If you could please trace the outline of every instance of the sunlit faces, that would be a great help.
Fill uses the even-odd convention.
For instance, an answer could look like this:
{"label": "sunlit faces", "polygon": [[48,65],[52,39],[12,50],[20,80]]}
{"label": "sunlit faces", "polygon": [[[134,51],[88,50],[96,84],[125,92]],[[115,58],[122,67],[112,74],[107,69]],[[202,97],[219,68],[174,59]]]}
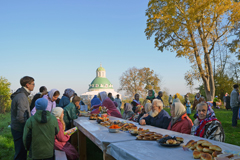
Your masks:
{"label": "sunlit faces", "polygon": [[198,110],[198,115],[199,119],[205,119],[207,114],[207,106],[205,105],[200,105],[199,107],[198,105],[197,112]]}
{"label": "sunlit faces", "polygon": [[29,83],[26,84],[26,88],[30,91],[34,91],[33,90],[35,86],[34,80],[33,82]]}
{"label": "sunlit faces", "polygon": [[151,97],[152,95],[152,90],[149,90],[148,92],[148,96]]}
{"label": "sunlit faces", "polygon": [[135,98],[138,102],[139,98],[139,95],[137,94],[136,93]]}
{"label": "sunlit faces", "polygon": [[52,101],[56,101],[59,96],[60,95],[57,95],[52,97]]}

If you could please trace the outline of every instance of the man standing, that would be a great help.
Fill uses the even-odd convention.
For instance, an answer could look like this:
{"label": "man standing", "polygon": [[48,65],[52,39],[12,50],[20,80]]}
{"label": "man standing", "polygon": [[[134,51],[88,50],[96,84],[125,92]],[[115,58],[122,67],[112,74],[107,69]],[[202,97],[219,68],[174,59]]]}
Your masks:
{"label": "man standing", "polygon": [[238,96],[239,98],[239,94],[238,92],[239,88],[238,84],[233,85],[234,88],[232,92],[231,93],[230,101],[230,105],[232,109],[233,113],[232,120],[232,127],[236,128],[237,126],[237,121],[239,106],[239,100]]}
{"label": "man standing", "polygon": [[27,152],[25,149],[23,142],[23,132],[24,126],[27,120],[31,115],[30,114],[30,109],[29,105],[28,96],[29,96],[31,91],[33,91],[35,85],[34,80],[32,77],[26,76],[22,78],[21,77],[20,83],[22,87],[20,88],[14,93],[11,96],[12,101],[11,106],[11,130],[14,142],[15,150],[14,160],[26,160],[27,158]]}
{"label": "man standing", "polygon": [[170,93],[168,101],[169,103],[169,107],[171,107],[173,100],[173,98]]}
{"label": "man standing", "polygon": [[114,103],[115,101],[118,105],[119,110],[121,111],[121,107],[122,103],[120,97],[119,99],[119,94],[117,94],[117,98],[114,99]]}
{"label": "man standing", "polygon": [[114,100],[113,96],[112,98],[112,93],[110,92],[109,91],[108,96],[113,102]]}
{"label": "man standing", "polygon": [[156,98],[162,101],[164,107],[164,105],[162,98],[163,94],[163,93],[164,92],[160,91],[159,90],[158,95]]}

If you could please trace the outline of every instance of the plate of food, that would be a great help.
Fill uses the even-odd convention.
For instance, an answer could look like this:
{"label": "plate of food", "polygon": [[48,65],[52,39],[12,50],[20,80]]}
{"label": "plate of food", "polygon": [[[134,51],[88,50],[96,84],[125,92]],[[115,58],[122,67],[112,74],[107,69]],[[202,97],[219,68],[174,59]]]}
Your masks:
{"label": "plate of food", "polygon": [[114,124],[112,125],[108,128],[110,133],[118,133],[119,132],[121,127],[117,126],[119,125]]}
{"label": "plate of food", "polygon": [[97,120],[98,116],[98,114],[91,114],[89,118],[89,120]]}
{"label": "plate of food", "polygon": [[159,145],[169,147],[173,147],[180,146],[180,144],[182,144],[184,140],[183,139],[182,137],[175,137],[167,136],[169,137],[165,137],[157,141],[159,144]]}
{"label": "plate of food", "polygon": [[82,111],[80,111],[80,115],[82,116],[89,117],[90,116],[90,112]]}

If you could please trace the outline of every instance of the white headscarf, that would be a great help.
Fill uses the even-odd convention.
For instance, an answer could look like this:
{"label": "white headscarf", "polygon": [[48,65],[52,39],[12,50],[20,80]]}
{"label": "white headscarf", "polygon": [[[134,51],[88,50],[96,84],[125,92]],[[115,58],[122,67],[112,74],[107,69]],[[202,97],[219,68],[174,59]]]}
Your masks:
{"label": "white headscarf", "polygon": [[52,114],[58,119],[59,119],[63,111],[64,110],[60,107],[55,107],[54,109],[53,107]]}
{"label": "white headscarf", "polygon": [[48,92],[48,96],[52,102],[52,100],[53,96],[56,91],[59,91],[57,89],[53,89]]}
{"label": "white headscarf", "polygon": [[152,104],[150,103],[146,103],[144,107],[146,113],[149,113],[152,109]]}
{"label": "white headscarf", "polygon": [[132,108],[131,104],[127,103],[126,104],[124,108],[124,112],[127,113],[128,111],[132,111]]}
{"label": "white headscarf", "polygon": [[173,105],[175,105],[174,109],[175,115],[176,116],[172,117],[171,121],[171,125],[172,127],[174,123],[175,124],[177,121],[179,117],[181,117],[185,112],[186,114],[186,110],[184,105],[180,102],[177,102]]}
{"label": "white headscarf", "polygon": [[104,90],[103,92],[100,92],[99,94],[101,98],[102,103],[105,99],[109,98],[108,97],[107,94]]}

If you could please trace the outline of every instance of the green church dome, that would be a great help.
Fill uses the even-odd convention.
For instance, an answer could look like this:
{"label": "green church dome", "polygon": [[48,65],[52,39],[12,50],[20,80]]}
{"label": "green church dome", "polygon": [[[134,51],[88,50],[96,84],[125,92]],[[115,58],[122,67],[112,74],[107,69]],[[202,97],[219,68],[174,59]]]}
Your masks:
{"label": "green church dome", "polygon": [[100,67],[96,69],[98,70],[96,71],[104,71],[106,70],[102,67]]}
{"label": "green church dome", "polygon": [[101,77],[96,77],[91,83],[89,86],[89,90],[102,89],[113,89],[113,86],[107,78]]}

